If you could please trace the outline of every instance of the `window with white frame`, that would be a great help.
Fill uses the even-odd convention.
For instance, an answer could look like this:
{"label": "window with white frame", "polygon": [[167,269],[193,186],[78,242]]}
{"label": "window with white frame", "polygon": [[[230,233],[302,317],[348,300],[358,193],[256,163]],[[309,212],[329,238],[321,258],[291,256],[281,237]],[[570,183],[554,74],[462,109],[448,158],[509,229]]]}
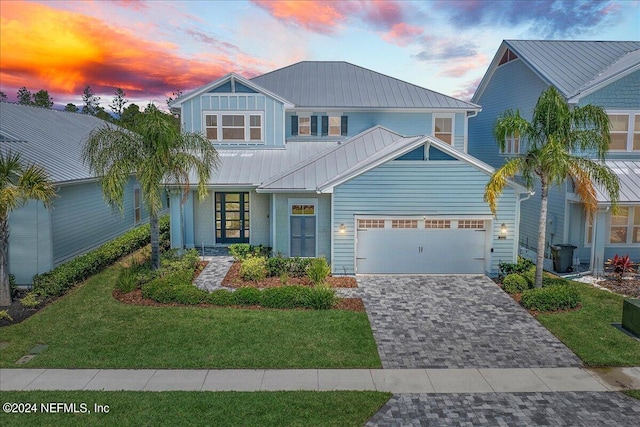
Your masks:
{"label": "window with white frame", "polygon": [[608,115],[610,123],[610,133],[611,141],[608,149],[614,151],[640,151],[640,114],[621,112],[610,112]]}
{"label": "window with white frame", "polygon": [[310,136],[311,134],[311,117],[309,116],[298,116],[298,135],[303,136]]}
{"label": "window with white frame", "polygon": [[632,206],[618,207],[617,212],[611,214],[610,231],[610,236],[609,240],[610,244],[627,244],[640,243],[640,205],[636,206]]}
{"label": "window with white frame", "polygon": [[433,136],[451,145],[453,144],[453,116],[440,116],[434,115],[434,123]]}
{"label": "window with white frame", "polygon": [[586,244],[590,245],[592,243],[593,229],[593,223],[594,219],[592,214],[587,214],[586,227],[586,236],[585,240]]}
{"label": "window with white frame", "polygon": [[515,155],[520,154],[520,139],[519,134],[517,131],[516,133],[509,135],[505,138],[505,143],[504,150],[501,151],[501,154],[510,155]]}
{"label": "window with white frame", "polygon": [[254,143],[263,141],[264,130],[263,115],[261,112],[207,112],[204,114],[205,134],[208,139],[216,142],[227,143],[244,143],[249,142]]}
{"label": "window with white frame", "polygon": [[341,116],[329,116],[328,121],[329,128],[328,129],[328,135],[331,136],[340,136],[341,134]]}

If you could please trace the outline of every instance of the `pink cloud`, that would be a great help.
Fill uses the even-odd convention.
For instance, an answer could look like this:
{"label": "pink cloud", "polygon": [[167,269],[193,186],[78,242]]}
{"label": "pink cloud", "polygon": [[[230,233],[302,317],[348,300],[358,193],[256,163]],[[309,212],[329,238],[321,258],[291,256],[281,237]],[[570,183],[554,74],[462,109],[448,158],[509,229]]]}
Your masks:
{"label": "pink cloud", "polygon": [[423,31],[421,27],[412,25],[405,23],[397,23],[392,26],[390,30],[382,35],[382,39],[388,42],[401,46],[405,46],[415,41],[422,35]]}
{"label": "pink cloud", "polygon": [[325,34],[330,34],[335,32],[340,24],[346,20],[346,17],[339,9],[342,3],[335,3],[323,1],[302,1],[290,0],[286,1],[252,0],[255,4],[268,12],[275,18],[286,23],[291,23],[295,25],[300,26],[310,31]]}
{"label": "pink cloud", "polygon": [[439,76],[448,77],[452,77],[456,78],[464,75],[471,71],[481,68],[485,68],[487,66],[488,62],[486,55],[482,54],[478,54],[474,56],[452,60],[452,65],[445,68],[437,75]]}
{"label": "pink cloud", "polygon": [[459,99],[466,101],[470,101],[474,94],[480,84],[481,78],[476,79],[471,81],[466,82],[464,86],[453,93],[452,96]]}

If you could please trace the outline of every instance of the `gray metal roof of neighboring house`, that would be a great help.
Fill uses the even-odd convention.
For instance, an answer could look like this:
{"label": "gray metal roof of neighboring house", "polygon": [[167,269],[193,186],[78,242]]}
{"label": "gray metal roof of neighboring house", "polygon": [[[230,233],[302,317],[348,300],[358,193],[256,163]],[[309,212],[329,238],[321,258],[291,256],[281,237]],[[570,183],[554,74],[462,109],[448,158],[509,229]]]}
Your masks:
{"label": "gray metal roof of neighboring house", "polygon": [[335,61],[303,61],[253,78],[251,81],[293,103],[298,107],[357,108],[422,108],[480,110],[480,106],[454,98],[421,87],[347,62]]}
{"label": "gray metal roof of neighboring house", "polygon": [[636,54],[617,64],[617,69],[611,69],[614,65],[629,53],[640,49],[640,41],[566,41],[544,40],[505,40],[504,43],[522,60],[526,63],[544,79],[555,86],[565,97],[570,98],[584,91],[597,81],[603,83],[598,77],[602,74],[610,74],[609,79],[620,73],[619,67],[623,66],[627,69],[634,64],[628,61],[635,62],[636,66],[640,60],[640,56]]}
{"label": "gray metal roof of neighboring house", "polygon": [[59,183],[94,178],[89,169],[84,165],[81,159],[81,152],[85,137],[95,128],[104,125],[104,121],[92,116],[8,103],[0,101],[0,150],[5,151],[10,150],[21,153],[23,159],[30,163],[35,163],[45,168],[53,181]]}
{"label": "gray metal roof of neighboring house", "polygon": [[[620,160],[606,160],[605,163],[618,177],[620,186],[619,204],[636,204],[640,203],[640,161]],[[596,186],[596,193],[598,202],[605,205],[611,202],[607,193],[600,188]]]}

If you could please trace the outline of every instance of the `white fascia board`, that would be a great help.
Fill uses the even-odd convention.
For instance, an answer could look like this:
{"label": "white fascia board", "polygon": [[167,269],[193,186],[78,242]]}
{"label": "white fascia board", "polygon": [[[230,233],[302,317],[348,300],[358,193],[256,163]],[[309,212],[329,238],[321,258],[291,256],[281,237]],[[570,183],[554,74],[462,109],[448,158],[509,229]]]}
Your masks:
{"label": "white fascia board", "polygon": [[287,109],[287,112],[309,113],[318,112],[339,112],[345,114],[362,112],[365,113],[371,112],[394,113],[437,113],[439,112],[454,113],[481,112],[482,106],[476,105],[472,108],[447,107],[435,108],[437,107],[413,108],[372,107],[332,107],[314,106],[316,107],[298,106],[292,107]]}

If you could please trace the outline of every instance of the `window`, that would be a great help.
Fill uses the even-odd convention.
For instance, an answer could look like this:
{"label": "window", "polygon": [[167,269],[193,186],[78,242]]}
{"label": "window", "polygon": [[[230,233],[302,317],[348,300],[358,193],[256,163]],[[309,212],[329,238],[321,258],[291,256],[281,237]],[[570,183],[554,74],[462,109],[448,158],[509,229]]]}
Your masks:
{"label": "window", "polygon": [[514,53],[509,49],[507,49],[499,62],[498,66],[502,65],[518,58],[516,54]]}
{"label": "window", "polygon": [[210,140],[223,143],[228,142],[237,143],[250,142],[254,143],[263,141],[263,115],[255,112],[240,112],[226,113],[219,112],[215,113],[206,113],[204,117],[205,131],[206,137]]}
{"label": "window", "polygon": [[634,212],[632,228],[632,243],[640,243],[640,206],[636,206],[634,209]]}
{"label": "window", "polygon": [[458,223],[458,228],[461,229],[483,229],[485,228],[484,221],[482,220],[459,220]]}
{"label": "window", "polygon": [[417,228],[417,220],[392,220],[392,228],[409,228],[414,229],[412,228]]}
{"label": "window", "polygon": [[505,138],[505,147],[501,154],[512,155],[520,154],[520,142],[519,133],[516,133]]}
{"label": "window", "polygon": [[611,140],[609,148],[610,150],[621,151],[640,151],[640,114],[626,113],[610,113],[608,115],[610,123],[610,132]]}
{"label": "window", "polygon": [[328,126],[329,124],[328,135],[331,136],[340,136],[341,134],[341,117],[339,116],[329,116],[329,121]]}
{"label": "window", "polygon": [[136,224],[140,222],[141,220],[141,198],[140,189],[138,188],[134,188],[134,223]]}
{"label": "window", "polygon": [[452,145],[453,141],[453,117],[439,117],[435,116],[434,119],[434,131],[433,133],[435,137],[451,145]]}
{"label": "window", "polygon": [[425,220],[425,229],[449,229],[451,225],[451,224],[450,220]]}
{"label": "window", "polygon": [[592,243],[593,229],[593,219],[594,221],[593,215],[587,215],[586,228],[587,226],[586,233],[586,238],[585,240],[587,244],[591,244]]}
{"label": "window", "polygon": [[358,222],[358,228],[363,229],[367,229],[376,228],[380,229],[385,227],[385,221],[380,219],[359,219]]}
{"label": "window", "polygon": [[313,204],[293,204],[291,207],[291,214],[294,215],[315,215],[315,205]]}
{"label": "window", "polygon": [[610,237],[610,243],[615,244],[627,244],[627,235],[629,219],[629,207],[619,207],[617,214],[612,214],[611,218]]}
{"label": "window", "polygon": [[301,136],[307,136],[311,135],[311,118],[308,116],[299,116],[298,121],[298,134]]}

